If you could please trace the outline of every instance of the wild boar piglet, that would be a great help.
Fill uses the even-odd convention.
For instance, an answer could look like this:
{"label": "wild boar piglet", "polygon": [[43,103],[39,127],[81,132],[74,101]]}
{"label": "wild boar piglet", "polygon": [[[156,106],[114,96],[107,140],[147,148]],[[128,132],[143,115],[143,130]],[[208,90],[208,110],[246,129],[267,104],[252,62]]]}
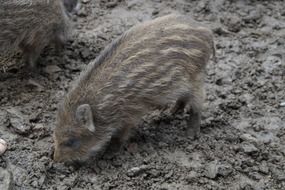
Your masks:
{"label": "wild boar piglet", "polygon": [[53,157],[57,161],[65,161],[84,160],[103,148],[112,140],[112,142],[123,143],[129,138],[131,130],[137,127],[143,116],[155,110],[170,106],[171,114],[183,109],[189,111],[191,116],[187,121],[188,125],[188,132],[191,137],[198,137],[200,130],[201,111],[204,97],[204,77],[206,64],[214,50],[212,32],[186,16],[171,14],[135,26],[126,32],[108,46],[97,59],[89,64],[59,106],[56,127],[54,131],[55,152]]}

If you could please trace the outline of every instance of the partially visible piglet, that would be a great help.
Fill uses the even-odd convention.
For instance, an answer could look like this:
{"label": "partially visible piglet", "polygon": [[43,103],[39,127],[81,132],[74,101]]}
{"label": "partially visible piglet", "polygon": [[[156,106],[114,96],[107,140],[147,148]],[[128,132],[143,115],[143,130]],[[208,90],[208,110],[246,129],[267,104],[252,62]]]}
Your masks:
{"label": "partially visible piglet", "polygon": [[12,0],[0,0],[0,54],[12,54],[19,49],[22,50],[25,61],[31,68],[35,67],[37,59],[42,51],[49,43],[53,42],[56,46],[58,48],[62,47],[68,37],[70,29],[67,13],[68,11],[72,11],[77,5],[77,0],[53,0],[24,0],[18,1]]}

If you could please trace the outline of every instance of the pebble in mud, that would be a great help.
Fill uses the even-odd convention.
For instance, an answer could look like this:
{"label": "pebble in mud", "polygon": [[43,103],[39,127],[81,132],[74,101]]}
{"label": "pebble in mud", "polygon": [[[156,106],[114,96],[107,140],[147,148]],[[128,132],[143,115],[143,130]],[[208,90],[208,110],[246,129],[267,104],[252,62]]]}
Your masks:
{"label": "pebble in mud", "polygon": [[4,142],[4,140],[0,138],[0,156],[2,156],[7,149],[7,144],[5,140]]}
{"label": "pebble in mud", "polygon": [[264,160],[260,165],[259,167],[259,171],[264,174],[268,174],[269,172],[269,168]]}
{"label": "pebble in mud", "polygon": [[240,137],[240,139],[242,139],[244,141],[253,142],[257,142],[257,139],[250,134],[244,133],[246,134],[242,134]]}
{"label": "pebble in mud", "polygon": [[243,151],[244,152],[248,154],[252,154],[258,152],[258,149],[252,144],[244,143],[246,144],[242,144],[241,147],[241,148]]}
{"label": "pebble in mud", "polygon": [[31,130],[31,126],[28,121],[28,116],[23,114],[18,108],[14,107],[7,109],[8,114],[9,116],[10,124],[14,132],[21,135],[25,135],[26,134]]}
{"label": "pebble in mud", "polygon": [[211,179],[213,179],[217,176],[218,172],[218,168],[216,162],[212,162],[214,163],[210,163],[207,167],[207,169],[205,173],[205,176]]}
{"label": "pebble in mud", "polygon": [[61,68],[60,68],[56,65],[50,65],[46,66],[44,70],[45,72],[46,73],[50,75],[51,75],[58,72],[62,71]]}
{"label": "pebble in mud", "polygon": [[135,167],[134,167],[128,170],[127,172],[127,176],[132,177],[138,176],[139,175],[148,169],[150,168],[146,165],[141,165],[143,166]]}
{"label": "pebble in mud", "polygon": [[235,16],[237,15],[233,15],[228,17],[227,17],[223,19],[222,20],[222,21],[227,27],[229,31],[234,32],[239,32],[241,29],[242,22],[240,18],[241,17]]}
{"label": "pebble in mud", "polygon": [[227,164],[220,164],[216,162],[218,161],[214,161],[209,164],[208,165],[205,172],[205,176],[211,179],[213,179],[217,177],[218,176],[225,176],[223,177],[227,176],[233,172],[232,166]]}

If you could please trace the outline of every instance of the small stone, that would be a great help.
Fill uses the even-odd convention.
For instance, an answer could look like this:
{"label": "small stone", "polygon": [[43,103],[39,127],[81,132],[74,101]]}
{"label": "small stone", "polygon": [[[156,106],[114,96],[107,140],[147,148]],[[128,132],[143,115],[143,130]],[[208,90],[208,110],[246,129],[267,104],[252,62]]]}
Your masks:
{"label": "small stone", "polygon": [[159,14],[159,10],[155,9],[157,10],[153,10],[152,15],[155,16],[153,15],[158,15]]}
{"label": "small stone", "polygon": [[285,102],[281,102],[280,105],[281,107],[285,107]]}
{"label": "small stone", "polygon": [[173,170],[171,170],[165,175],[165,179],[167,179],[171,178],[172,175],[173,177]]}
{"label": "small stone", "polygon": [[106,7],[109,8],[113,8],[117,6],[118,4],[118,2],[116,1],[112,1],[114,2],[110,2],[106,3]]}
{"label": "small stone", "polygon": [[162,148],[165,147],[169,146],[168,145],[167,143],[163,142],[158,142],[158,146]]}
{"label": "small stone", "polygon": [[242,134],[240,137],[240,139],[244,140],[242,141],[256,142],[257,142],[257,139],[250,134],[244,133],[246,134]]}
{"label": "small stone", "polygon": [[270,168],[270,170],[272,174],[272,176],[276,179],[281,182],[282,180],[282,182],[285,181],[285,175],[283,170],[273,166],[273,167]]}
{"label": "small stone", "polygon": [[69,174],[73,171],[72,170],[71,168],[67,168],[64,164],[60,163],[53,163],[52,167],[54,171],[56,171],[58,173],[63,174],[58,177],[60,178],[62,177],[63,178],[67,177],[65,176]]}
{"label": "small stone", "polygon": [[258,180],[262,179],[262,175],[257,172],[251,172],[253,173],[249,173],[249,175],[252,179],[257,180]]}
{"label": "small stone", "polygon": [[5,152],[7,149],[7,142],[0,138],[0,156],[2,156]]}
{"label": "small stone", "polygon": [[242,144],[241,150],[242,149],[245,153],[249,154],[258,152],[258,149],[252,144]]}
{"label": "small stone", "polygon": [[34,132],[30,133],[29,137],[38,137],[36,138],[43,137],[49,135],[48,132],[47,128],[41,123],[37,123],[37,125],[36,123],[32,130]]}
{"label": "small stone", "polygon": [[81,52],[81,56],[83,59],[87,59],[90,55],[91,53],[90,50],[88,48],[86,48]]}
{"label": "small stone", "polygon": [[10,120],[14,130],[15,130],[15,132],[21,135],[22,135],[26,134],[30,131],[31,127],[20,123],[18,120],[14,118],[15,119],[12,119]]}
{"label": "small stone", "polygon": [[29,79],[28,82],[28,86],[32,87],[30,88],[35,88],[40,91],[44,90],[44,87],[36,81],[32,79]]}
{"label": "small stone", "polygon": [[147,174],[150,174],[151,177],[156,178],[160,176],[161,172],[159,170],[155,169],[150,169],[152,170],[147,171]]}
{"label": "small stone", "polygon": [[[226,35],[231,34],[231,32],[224,28],[220,26],[216,26],[218,27],[213,28],[213,32],[218,35],[223,36],[221,35]],[[214,72],[211,74],[209,75],[212,75],[214,74]]]}
{"label": "small stone", "polygon": [[227,27],[229,31],[234,32],[239,32],[241,28],[242,23],[240,17],[236,16],[237,15],[233,15],[228,17],[224,20],[224,22]]}
{"label": "small stone", "polygon": [[41,187],[44,183],[46,179],[46,176],[44,175],[42,175],[38,181],[38,182]]}
{"label": "small stone", "polygon": [[246,22],[248,22],[257,21],[261,19],[263,15],[262,14],[260,8],[261,10],[260,6],[259,9],[257,6],[256,10],[252,10],[249,14],[249,15],[242,19]]}
{"label": "small stone", "polygon": [[265,130],[264,126],[260,125],[256,124],[258,125],[254,125],[253,128],[254,132],[260,132]]}
{"label": "small stone", "polygon": [[186,176],[186,180],[191,183],[196,181],[197,180],[199,176],[197,172],[193,171],[189,171],[191,172]]}
{"label": "small stone", "polygon": [[2,168],[0,168],[0,189],[3,190],[10,190],[14,189],[13,180],[12,173]]}
{"label": "small stone", "polygon": [[216,161],[211,163],[207,166],[207,169],[205,173],[205,176],[211,179],[213,179],[217,176],[218,172],[217,162]]}
{"label": "small stone", "polygon": [[28,123],[27,119],[28,120],[27,116],[21,113],[17,108],[13,107],[8,109],[7,110],[9,116],[10,124],[10,125],[16,133],[20,134],[21,135],[27,134],[30,131],[31,127],[31,126],[26,123]]}
{"label": "small stone", "polygon": [[250,182],[246,181],[242,181],[240,184],[240,189],[247,190],[252,190],[253,188],[252,184]]}
{"label": "small stone", "polygon": [[233,171],[233,169],[231,165],[225,165],[227,164],[223,165],[218,165],[218,174],[225,177],[232,173]]}
{"label": "small stone", "polygon": [[198,5],[196,7],[197,12],[198,11],[203,11],[201,10],[206,9],[207,5],[205,1],[199,1]]}
{"label": "small stone", "polygon": [[57,65],[49,65],[45,67],[44,71],[49,74],[51,74],[56,73],[61,71],[61,67],[60,69]]}
{"label": "small stone", "polygon": [[264,174],[268,174],[269,173],[269,169],[266,163],[267,162],[262,162],[260,166],[259,167],[259,171]]}
{"label": "small stone", "polygon": [[77,13],[78,16],[82,17],[86,17],[88,15],[86,9],[85,8],[81,8]]}
{"label": "small stone", "polygon": [[38,187],[38,182],[36,181],[34,181],[30,184],[34,187]]}
{"label": "small stone", "polygon": [[44,125],[41,123],[39,123],[35,125],[33,129],[37,131],[40,131],[45,129]]}
{"label": "small stone", "polygon": [[127,176],[132,177],[138,176],[139,175],[148,169],[150,168],[146,165],[141,165],[143,166],[135,167],[134,167],[127,171]]}
{"label": "small stone", "polygon": [[82,3],[86,4],[90,2],[90,0],[82,0]]}
{"label": "small stone", "polygon": [[285,174],[283,173],[279,175],[278,174],[277,179],[279,181],[285,181]]}

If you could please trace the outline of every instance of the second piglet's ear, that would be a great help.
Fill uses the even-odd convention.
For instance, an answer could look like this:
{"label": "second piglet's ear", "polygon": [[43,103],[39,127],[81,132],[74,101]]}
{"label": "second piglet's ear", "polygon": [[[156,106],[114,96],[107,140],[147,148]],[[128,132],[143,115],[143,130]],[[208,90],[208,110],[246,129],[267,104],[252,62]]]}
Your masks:
{"label": "second piglet's ear", "polygon": [[89,131],[94,132],[95,132],[95,126],[93,120],[93,116],[91,108],[89,104],[83,104],[79,106],[78,105],[75,116],[77,121],[82,127],[86,127]]}

